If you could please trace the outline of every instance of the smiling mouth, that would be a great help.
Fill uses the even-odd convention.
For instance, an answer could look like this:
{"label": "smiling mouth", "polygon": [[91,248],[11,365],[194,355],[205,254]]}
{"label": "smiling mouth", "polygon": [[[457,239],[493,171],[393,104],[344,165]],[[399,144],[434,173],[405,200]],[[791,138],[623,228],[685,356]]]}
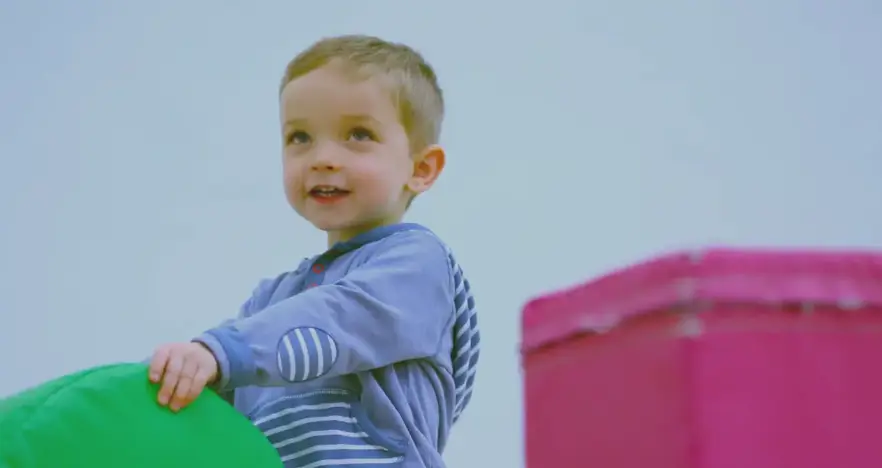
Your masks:
{"label": "smiling mouth", "polygon": [[319,201],[331,201],[339,199],[349,194],[350,191],[335,187],[323,186],[312,188],[308,193],[310,197]]}

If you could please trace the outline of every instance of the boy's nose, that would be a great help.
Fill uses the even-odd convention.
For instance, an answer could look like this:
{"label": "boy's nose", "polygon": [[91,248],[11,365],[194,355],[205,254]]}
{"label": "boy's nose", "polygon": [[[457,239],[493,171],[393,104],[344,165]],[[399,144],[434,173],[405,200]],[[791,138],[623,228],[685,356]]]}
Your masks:
{"label": "boy's nose", "polygon": [[339,165],[331,163],[321,163],[317,162],[312,165],[311,169],[318,171],[331,171],[339,169]]}
{"label": "boy's nose", "polygon": [[311,168],[314,170],[337,170],[340,166],[338,152],[330,145],[323,145],[317,149],[313,159]]}

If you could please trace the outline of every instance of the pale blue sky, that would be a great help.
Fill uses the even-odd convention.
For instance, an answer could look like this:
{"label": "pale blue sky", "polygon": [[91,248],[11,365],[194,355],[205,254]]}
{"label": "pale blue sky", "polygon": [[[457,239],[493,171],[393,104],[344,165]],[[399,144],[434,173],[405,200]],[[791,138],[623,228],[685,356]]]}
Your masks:
{"label": "pale blue sky", "polygon": [[367,32],[414,45],[435,64],[450,107],[443,135],[450,163],[439,185],[415,204],[409,220],[428,224],[448,241],[470,275],[479,301],[484,335],[482,368],[473,404],[455,431],[447,456],[451,467],[521,466],[521,392],[517,348],[519,309],[528,297],[589,278],[617,266],[671,249],[709,244],[882,247],[882,5],[876,0],[616,1],[475,2],[301,2],[270,0],[227,7],[210,1],[0,0],[0,311],[0,395],[88,365],[143,357],[159,342],[187,338],[235,312],[258,279],[293,267],[299,259],[323,249],[323,237],[287,208],[281,189],[276,91],[283,65],[299,50],[324,35]]}

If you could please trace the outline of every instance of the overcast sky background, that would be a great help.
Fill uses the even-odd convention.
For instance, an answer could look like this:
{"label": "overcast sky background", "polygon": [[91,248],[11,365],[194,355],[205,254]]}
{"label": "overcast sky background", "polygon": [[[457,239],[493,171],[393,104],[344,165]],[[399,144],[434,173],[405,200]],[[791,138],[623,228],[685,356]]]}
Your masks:
{"label": "overcast sky background", "polygon": [[438,71],[450,107],[443,137],[450,163],[438,186],[415,204],[409,219],[432,227],[455,249],[476,290],[484,336],[482,365],[474,403],[456,428],[446,456],[451,467],[521,466],[521,397],[518,346],[520,309],[527,298],[669,250],[710,244],[882,247],[882,4],[875,0],[588,1],[498,2],[301,2],[270,0],[226,6],[205,0],[147,2],[0,0],[0,367],[0,396],[89,365],[144,357],[160,342],[187,338],[233,314],[260,277],[273,276],[323,248],[324,238],[286,206],[281,187],[276,87],[286,61],[317,38],[340,33],[371,33],[421,49]]}

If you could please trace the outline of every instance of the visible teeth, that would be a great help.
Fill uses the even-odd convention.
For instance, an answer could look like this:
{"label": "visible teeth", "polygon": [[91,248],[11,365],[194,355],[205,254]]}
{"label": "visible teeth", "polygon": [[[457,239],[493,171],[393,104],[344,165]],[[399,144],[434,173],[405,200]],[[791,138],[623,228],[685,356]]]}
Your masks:
{"label": "visible teeth", "polygon": [[347,191],[334,187],[314,187],[310,192],[313,196],[326,197],[330,197],[342,194],[348,193]]}

